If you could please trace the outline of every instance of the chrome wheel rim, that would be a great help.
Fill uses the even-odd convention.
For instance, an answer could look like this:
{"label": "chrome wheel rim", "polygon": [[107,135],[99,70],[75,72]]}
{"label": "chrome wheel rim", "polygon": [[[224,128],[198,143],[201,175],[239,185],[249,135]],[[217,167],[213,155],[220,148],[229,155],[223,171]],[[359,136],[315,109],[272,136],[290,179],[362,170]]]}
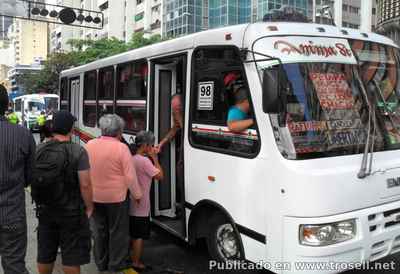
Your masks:
{"label": "chrome wheel rim", "polygon": [[218,252],[220,256],[226,260],[230,260],[239,258],[240,253],[239,248],[237,237],[232,225],[230,224],[224,224],[220,226],[219,226],[216,233],[217,247]]}

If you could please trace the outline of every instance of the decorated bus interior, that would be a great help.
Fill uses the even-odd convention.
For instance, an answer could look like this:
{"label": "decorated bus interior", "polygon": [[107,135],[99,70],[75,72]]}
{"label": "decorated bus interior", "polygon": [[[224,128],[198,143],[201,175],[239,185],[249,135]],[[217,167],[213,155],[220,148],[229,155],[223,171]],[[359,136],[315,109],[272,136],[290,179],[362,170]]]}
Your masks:
{"label": "decorated bus interior", "polygon": [[[400,148],[399,83],[399,51],[392,47],[370,42],[356,40],[351,42],[352,49],[357,58],[359,64],[317,63],[302,63],[284,64],[283,68],[292,87],[287,94],[286,123],[285,128],[280,128],[277,137],[277,142],[282,154],[289,159],[305,159],[356,154],[363,153],[369,135],[374,151],[380,151]],[[274,128],[278,128],[276,120],[272,120]],[[370,114],[372,118],[369,123]]]}

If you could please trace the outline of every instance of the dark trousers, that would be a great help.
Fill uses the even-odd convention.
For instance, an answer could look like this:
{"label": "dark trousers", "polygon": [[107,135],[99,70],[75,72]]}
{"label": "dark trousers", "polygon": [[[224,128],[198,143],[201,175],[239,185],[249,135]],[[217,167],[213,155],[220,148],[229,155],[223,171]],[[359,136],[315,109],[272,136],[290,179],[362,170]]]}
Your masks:
{"label": "dark trousers", "polygon": [[25,260],[27,245],[27,227],[26,218],[21,218],[20,220],[9,223],[11,224],[0,225],[0,249],[1,263],[5,274],[27,274],[29,273],[25,265]]}
{"label": "dark trousers", "polygon": [[95,262],[100,272],[101,271],[119,271],[127,268],[131,266],[130,249],[129,222],[128,200],[120,203],[95,203],[95,208],[93,216],[94,224],[94,235],[95,239],[94,244],[94,252]]}

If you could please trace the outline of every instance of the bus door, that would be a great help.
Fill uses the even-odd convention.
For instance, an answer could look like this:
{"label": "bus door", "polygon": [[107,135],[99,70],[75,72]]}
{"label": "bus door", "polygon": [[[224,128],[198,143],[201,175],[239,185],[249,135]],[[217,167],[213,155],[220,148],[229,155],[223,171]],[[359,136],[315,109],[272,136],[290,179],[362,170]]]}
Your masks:
{"label": "bus door", "polygon": [[[176,93],[176,64],[167,64],[159,65],[158,63],[155,67],[155,90],[155,98],[155,110],[154,133],[156,137],[156,143],[159,143],[167,133],[171,127],[173,122],[172,120],[170,102],[172,95]],[[165,146],[159,156],[160,163],[163,168],[164,173],[164,177],[163,181],[156,184],[154,188],[155,192],[154,198],[155,200],[154,215],[156,216],[175,217],[176,206],[175,203],[176,199],[175,176],[175,159],[176,155],[175,150],[175,142],[173,142]]]}
{"label": "bus door", "polygon": [[[70,101],[70,106],[71,112],[78,120],[79,118],[79,111],[80,87],[80,79],[81,78],[77,77],[76,78],[72,78],[68,81],[70,81],[69,85],[70,91],[69,89]],[[75,134],[74,134],[72,138],[72,142],[77,143],[79,144],[80,140],[79,135]]]}

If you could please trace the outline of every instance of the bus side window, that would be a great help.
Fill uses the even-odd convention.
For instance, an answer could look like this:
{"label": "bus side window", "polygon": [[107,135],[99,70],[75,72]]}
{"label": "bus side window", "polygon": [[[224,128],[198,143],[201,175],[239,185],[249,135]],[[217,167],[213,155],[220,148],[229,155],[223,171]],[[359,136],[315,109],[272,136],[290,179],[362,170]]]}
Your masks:
{"label": "bus side window", "polygon": [[[236,76],[234,84],[244,88],[245,91],[241,97],[246,97],[250,101],[248,86],[239,53],[237,49],[233,47],[218,47],[216,48],[208,47],[203,49],[199,49],[195,51],[193,61],[193,72],[191,98],[191,123],[190,138],[192,146],[223,153],[238,155],[246,157],[250,157],[258,152],[259,146],[259,137],[255,126],[249,128],[237,133],[230,131],[227,124],[229,110],[235,106],[235,96],[231,81],[227,81],[227,76],[234,74]],[[250,110],[246,118],[254,118],[250,106]]]}
{"label": "bus side window", "polygon": [[20,112],[23,110],[21,109],[22,107],[21,99],[17,99],[16,101],[15,99],[15,103],[14,110],[16,112]]}
{"label": "bus side window", "polygon": [[116,113],[126,121],[125,131],[131,133],[136,133],[146,128],[146,109],[147,89],[148,67],[146,60],[141,60],[133,62],[119,65],[117,68],[117,80],[116,103]]}
{"label": "bus side window", "polygon": [[65,110],[69,111],[69,104],[68,87],[68,82],[67,78],[63,78],[61,79],[60,92],[60,103],[61,101],[60,108],[61,110]]}
{"label": "bus side window", "polygon": [[95,127],[96,125],[96,91],[97,75],[97,71],[91,71],[86,73],[85,72],[84,81],[84,91],[83,98],[84,96],[83,105],[83,122],[84,126],[89,127]]}
{"label": "bus side window", "polygon": [[110,114],[114,113],[114,67],[113,66],[105,68],[99,70],[98,81],[98,103],[97,107],[98,115],[98,120],[102,115],[106,114]]}

